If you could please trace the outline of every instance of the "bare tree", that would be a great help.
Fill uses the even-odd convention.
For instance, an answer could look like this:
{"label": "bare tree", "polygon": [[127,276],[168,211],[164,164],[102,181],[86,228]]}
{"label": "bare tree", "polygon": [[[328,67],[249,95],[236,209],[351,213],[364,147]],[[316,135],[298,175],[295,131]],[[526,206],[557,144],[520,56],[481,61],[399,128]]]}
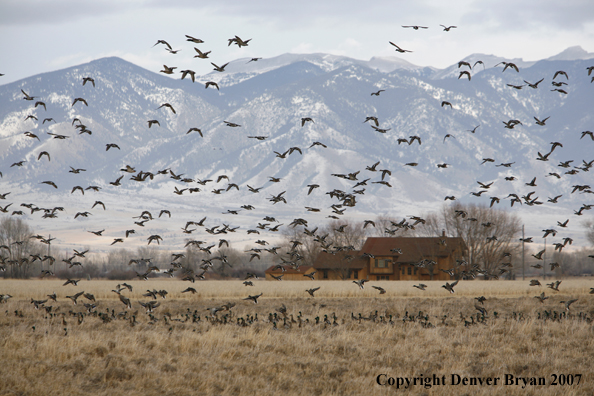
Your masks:
{"label": "bare tree", "polygon": [[462,204],[458,203],[454,205],[444,205],[439,214],[425,216],[425,224],[420,228],[421,232],[430,233],[434,236],[441,235],[441,230],[445,231],[447,236],[461,237],[468,247],[466,260],[470,266],[477,264],[489,274],[499,275],[496,271],[501,264],[510,261],[510,257],[504,253],[514,254],[518,251],[519,246],[517,237],[521,230],[521,222],[518,216],[502,210],[471,204]]}
{"label": "bare tree", "polygon": [[[306,228],[300,226],[291,228],[286,226],[283,230],[283,235],[285,239],[285,243],[290,249],[295,245],[294,251],[304,258],[300,260],[302,265],[313,266],[317,256],[321,252],[322,248],[319,242],[316,241],[314,237],[310,236],[305,233]],[[317,226],[312,229],[308,229],[308,231],[316,230],[316,234],[318,234]]]}
{"label": "bare tree", "polygon": [[4,246],[0,250],[0,265],[9,270],[7,276],[15,278],[26,278],[30,276],[33,263],[30,259],[30,255],[42,252],[42,248],[32,241],[33,231],[25,221],[20,218],[8,217],[4,217],[0,222],[0,246]]}
{"label": "bare tree", "polygon": [[406,218],[400,218],[384,215],[377,216],[374,220],[375,226],[368,225],[365,229],[368,236],[379,237],[402,236],[412,236],[414,230],[410,228],[410,224]]}
{"label": "bare tree", "polygon": [[594,220],[589,219],[585,221],[581,224],[586,228],[586,235],[587,239],[591,245],[594,245]]}

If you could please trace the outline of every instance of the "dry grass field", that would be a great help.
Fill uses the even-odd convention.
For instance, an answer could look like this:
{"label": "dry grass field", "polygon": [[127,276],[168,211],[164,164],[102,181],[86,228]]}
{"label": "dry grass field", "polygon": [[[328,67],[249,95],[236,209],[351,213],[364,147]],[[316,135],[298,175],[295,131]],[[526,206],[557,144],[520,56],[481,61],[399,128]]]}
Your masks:
{"label": "dry grass field", "polygon": [[[254,281],[255,287],[246,287],[239,281],[182,282],[175,280],[132,281],[133,291],[120,292],[131,300],[132,309],[127,308],[112,291],[119,282],[94,280],[66,286],[56,280],[0,280],[0,293],[14,296],[0,307],[0,395],[239,395],[295,394],[334,395],[396,394],[417,395],[594,395],[594,370],[591,360],[594,355],[594,295],[589,294],[594,279],[563,280],[557,292],[544,286],[530,287],[527,281],[460,281],[452,295],[440,286],[444,282],[429,282],[426,292],[412,287],[412,282],[369,282],[362,291],[351,282],[286,282]],[[397,389],[398,379],[421,377],[445,377],[445,384],[419,384]],[[149,314],[138,302],[156,301],[143,295],[148,290],[168,290],[167,299],[158,298],[159,305]],[[517,378],[544,378],[545,385],[505,384],[506,375]],[[97,307],[90,312],[83,304],[92,302],[81,295],[76,306],[67,296],[83,291],[94,295]],[[475,381],[499,378],[496,385],[451,384],[455,375]],[[50,300],[36,310],[30,299],[44,300],[55,291],[58,302]],[[221,307],[229,302],[236,304],[213,315],[209,308]],[[256,304],[242,298],[263,293]],[[304,289],[321,286],[312,299]],[[567,312],[561,301],[577,299]],[[535,297],[544,291],[549,298],[542,303]],[[381,296],[371,285],[382,286],[387,292]],[[194,294],[180,292],[190,286],[198,291]],[[378,385],[378,375],[382,384],[393,380],[395,385]],[[485,307],[486,314],[479,312],[475,305]],[[483,306],[474,297],[485,296]],[[286,306],[286,318],[279,310]]]}

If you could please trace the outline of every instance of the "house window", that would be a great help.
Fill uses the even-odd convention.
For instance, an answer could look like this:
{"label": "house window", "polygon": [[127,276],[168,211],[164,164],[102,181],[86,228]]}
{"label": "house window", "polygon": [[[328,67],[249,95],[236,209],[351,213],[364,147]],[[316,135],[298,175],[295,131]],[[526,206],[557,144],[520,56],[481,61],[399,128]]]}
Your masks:
{"label": "house window", "polygon": [[375,259],[375,267],[378,268],[386,268],[388,263],[387,264],[388,260],[382,259]]}
{"label": "house window", "polygon": [[416,267],[414,267],[414,275],[417,275],[417,272],[418,268]]}
{"label": "house window", "polygon": [[358,270],[354,270],[352,271],[353,273],[353,279],[358,279]]}
{"label": "house window", "polygon": [[411,275],[411,268],[409,265],[408,270],[408,275]]}
{"label": "house window", "polygon": [[405,268],[406,268],[403,264],[402,269],[402,275],[405,275]]}
{"label": "house window", "polygon": [[382,279],[382,276],[378,275],[377,278],[378,281]]}
{"label": "house window", "polygon": [[324,269],[323,272],[323,279],[328,279],[328,270]]}

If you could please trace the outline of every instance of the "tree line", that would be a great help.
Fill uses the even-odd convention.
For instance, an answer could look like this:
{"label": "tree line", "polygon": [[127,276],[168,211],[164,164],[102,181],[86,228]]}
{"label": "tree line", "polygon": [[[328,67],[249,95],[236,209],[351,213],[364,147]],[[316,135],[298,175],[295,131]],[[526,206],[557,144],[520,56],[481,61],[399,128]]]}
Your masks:
{"label": "tree line", "polygon": [[[207,249],[188,243],[182,253],[155,246],[142,246],[133,250],[122,248],[104,254],[94,253],[87,247],[82,249],[83,255],[73,258],[73,252],[65,250],[52,253],[51,238],[36,234],[23,219],[6,216],[0,219],[0,276],[8,278],[27,278],[45,275],[63,278],[74,277],[120,279],[132,279],[152,268],[167,270],[174,264],[181,271],[176,271],[176,277],[188,271],[199,273],[208,266],[207,276],[212,279],[243,278],[248,271],[263,276],[266,268],[274,265],[298,261],[299,265],[312,266],[321,251],[336,255],[345,265],[336,269],[346,279],[349,274],[348,261],[360,250],[368,237],[438,237],[444,233],[449,237],[462,237],[467,247],[464,258],[468,266],[479,266],[485,273],[512,280],[519,276],[540,276],[544,274],[559,276],[593,275],[592,249],[584,248],[569,251],[556,250],[550,244],[546,247],[547,263],[541,268],[542,261],[536,258],[543,247],[540,236],[531,243],[520,243],[522,228],[521,220],[516,214],[479,205],[456,203],[418,217],[401,217],[381,215],[372,220],[358,222],[347,218],[329,221],[324,225],[309,229],[301,225],[283,227],[282,236],[273,246],[263,246],[260,250],[246,247],[240,250],[221,242]],[[594,247],[594,220],[583,222],[587,239]],[[560,264],[555,268],[547,268],[551,262]],[[213,257],[226,258],[213,261]],[[182,256],[174,258],[174,253]]]}

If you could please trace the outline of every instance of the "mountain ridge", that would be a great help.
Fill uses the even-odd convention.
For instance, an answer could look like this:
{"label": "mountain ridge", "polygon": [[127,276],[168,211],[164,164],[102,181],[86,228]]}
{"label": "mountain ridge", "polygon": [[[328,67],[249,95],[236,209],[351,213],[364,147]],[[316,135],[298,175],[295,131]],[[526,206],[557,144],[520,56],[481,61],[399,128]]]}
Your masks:
{"label": "mountain ridge", "polygon": [[[59,187],[50,200],[88,209],[94,199],[69,192],[75,185],[98,185],[116,206],[119,196],[141,197],[156,206],[159,201],[189,210],[196,201],[211,214],[237,208],[251,200],[285,218],[309,216],[324,222],[324,217],[306,212],[305,206],[319,205],[326,216],[335,201],[324,194],[335,189],[348,191],[355,183],[331,175],[360,171],[359,181],[369,178],[365,193],[347,213],[359,218],[373,214],[403,212],[410,215],[439,206],[445,195],[456,195],[461,202],[489,202],[488,198],[475,200],[468,194],[477,187],[476,181],[498,180],[489,194],[528,193],[523,184],[538,174],[539,194],[563,192],[567,200],[556,207],[570,213],[582,204],[579,197],[566,192],[573,183],[586,184],[585,172],[557,179],[546,174],[560,171],[556,164],[535,161],[537,152],[547,151],[550,141],[562,140],[565,147],[550,155],[555,162],[575,158],[575,166],[592,159],[586,140],[578,138],[581,131],[591,129],[589,82],[585,68],[588,60],[546,60],[518,65],[521,72],[501,71],[503,67],[472,70],[472,81],[457,79],[457,64],[441,70],[413,67],[383,72],[360,62],[351,62],[335,56],[326,57],[327,67],[301,60],[251,75],[228,78],[219,91],[197,83],[211,74],[197,78],[197,82],[175,80],[141,68],[119,58],[105,58],[0,86],[0,144],[4,187],[21,188],[18,197],[47,197],[49,186],[39,184],[51,178]],[[568,96],[547,88],[516,90],[506,85],[547,78],[547,85],[561,65],[571,77]],[[223,173],[242,190],[213,194],[210,186],[174,181],[156,171],[166,169],[193,179],[215,179]],[[156,175],[145,183],[123,180],[120,188],[111,185],[126,164]],[[364,168],[379,160],[383,169],[391,169],[390,188],[377,183],[378,176]],[[48,111],[22,100],[20,89],[45,101]],[[374,131],[364,117],[377,115],[386,134]],[[93,133],[80,135],[71,122],[77,116]],[[289,204],[271,204],[267,199],[285,190]],[[522,119],[522,125],[508,131],[501,122],[510,119]],[[174,188],[201,188],[200,193],[173,195]],[[324,192],[307,196],[307,185],[313,183],[323,186]],[[424,143],[397,144],[397,138],[406,139],[418,134]],[[299,147],[303,153],[293,152],[285,160],[275,157],[291,147]],[[244,211],[237,219],[253,224],[257,216]],[[81,83],[86,74],[95,77],[96,88]],[[41,150],[52,153],[52,161],[36,160]],[[536,125],[532,117],[545,118],[552,116],[544,127]],[[75,97],[87,98],[89,106],[71,104]],[[260,194],[246,193],[247,185],[264,188]],[[70,167],[89,169],[76,176],[67,172]],[[63,141],[54,140],[47,132],[70,136]],[[495,157],[498,163],[479,165],[484,157]],[[28,161],[18,171],[9,165],[24,159]],[[518,178],[518,183],[503,183],[502,178],[513,175]],[[515,161],[516,168],[495,167],[499,163]],[[236,122],[243,126],[229,129],[222,121]],[[169,101],[178,113],[158,106]],[[25,130],[38,134],[40,141],[25,136]],[[548,212],[554,208],[546,205],[531,212]],[[158,119],[161,125],[148,128],[149,119]],[[270,183],[271,176],[284,178],[284,183]],[[104,151],[108,143],[118,144],[121,148]],[[28,114],[36,114],[39,121],[24,120]],[[450,163],[448,169],[437,169],[437,163]],[[200,127],[204,137],[187,130]],[[41,123],[46,116],[55,118],[57,122]],[[386,89],[376,98],[369,94],[380,89]],[[329,147],[309,146],[318,140]],[[304,116],[315,120],[301,126]],[[247,137],[268,136],[263,142]],[[452,108],[441,106],[442,101],[452,102]],[[404,166],[412,161],[420,163],[417,167]],[[228,184],[210,182],[223,189]],[[324,57],[314,53],[317,64]],[[480,124],[475,133],[469,131]]]}

